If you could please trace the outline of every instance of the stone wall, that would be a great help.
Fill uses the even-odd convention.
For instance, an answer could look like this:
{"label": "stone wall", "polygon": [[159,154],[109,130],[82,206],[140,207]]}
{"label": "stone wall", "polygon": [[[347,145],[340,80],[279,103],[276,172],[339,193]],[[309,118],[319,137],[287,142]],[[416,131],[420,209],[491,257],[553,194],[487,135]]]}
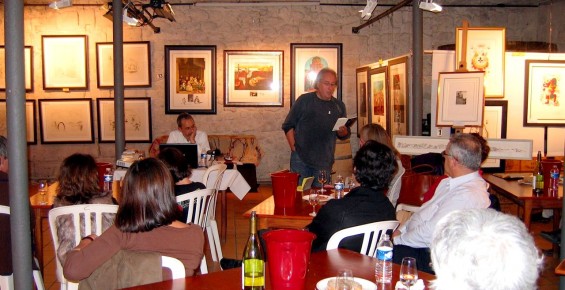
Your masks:
{"label": "stone wall", "polygon": [[[177,22],[171,23],[164,19],[155,20],[155,24],[161,27],[161,33],[155,35],[149,27],[135,28],[124,26],[124,41],[151,41],[152,88],[143,89],[126,89],[125,97],[152,97],[153,138],[175,129],[176,115],[165,115],[164,84],[164,45],[217,45],[217,115],[195,115],[198,128],[212,134],[255,134],[265,154],[257,171],[259,180],[269,180],[269,172],[288,167],[290,151],[280,126],[290,107],[290,43],[343,43],[343,99],[350,114],[355,112],[355,67],[411,52],[412,8],[406,7],[364,29],[358,34],[351,33],[352,27],[361,24],[358,7],[297,5],[287,6],[251,6],[208,7],[174,6]],[[25,7],[25,44],[34,47],[34,92],[27,94],[28,99],[79,98],[95,98],[113,97],[113,91],[106,89],[98,89],[96,83],[96,42],[112,42],[112,22],[102,16],[103,12],[98,7],[76,6],[58,11],[38,6]],[[224,107],[224,50],[284,50],[284,107],[269,108],[241,107]],[[429,50],[444,44],[454,43],[455,27],[460,26],[463,19],[468,19],[471,26],[506,26],[508,40],[537,41],[548,41],[548,12],[551,8],[546,5],[539,8],[445,8],[442,14],[424,13],[424,49]],[[42,89],[41,48],[41,35],[67,35],[88,35],[89,89],[85,91],[59,92],[47,92]],[[39,143],[29,146],[30,174],[31,178],[54,177],[62,159],[73,152],[89,153],[101,161],[113,161],[114,144],[46,145]],[[558,46],[565,49],[564,22],[553,12],[553,41],[559,39]],[[429,112],[429,81],[424,86],[425,105],[424,114]],[[425,79],[431,73],[431,55],[426,55],[425,60]],[[147,150],[149,143],[125,145],[134,148]],[[564,6],[562,2],[552,4],[562,11]],[[380,13],[389,7],[378,7],[375,13]],[[96,108],[92,116],[96,125]]]}

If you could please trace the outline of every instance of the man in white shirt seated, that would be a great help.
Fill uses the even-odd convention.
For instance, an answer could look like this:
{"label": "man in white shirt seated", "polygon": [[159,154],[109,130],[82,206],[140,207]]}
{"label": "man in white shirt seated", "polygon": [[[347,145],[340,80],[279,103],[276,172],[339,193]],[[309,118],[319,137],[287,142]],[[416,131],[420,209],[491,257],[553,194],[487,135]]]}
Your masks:
{"label": "man in white shirt seated", "polygon": [[418,262],[418,270],[434,273],[430,263],[430,246],[435,228],[439,220],[448,214],[456,210],[479,208],[488,208],[490,204],[489,196],[486,183],[478,172],[481,162],[481,144],[477,137],[470,134],[455,134],[450,139],[445,151],[443,152],[445,173],[449,176],[440,182],[432,199],[422,205],[419,211],[413,214],[407,222],[396,230],[393,235],[394,246],[393,261],[400,264],[403,257],[415,257]]}
{"label": "man in white shirt seated", "polygon": [[211,149],[210,147],[207,134],[203,131],[197,129],[195,122],[193,118],[189,113],[183,112],[177,117],[177,121],[178,129],[171,132],[167,141],[167,143],[184,143],[197,144],[198,149],[198,153],[204,153]]}

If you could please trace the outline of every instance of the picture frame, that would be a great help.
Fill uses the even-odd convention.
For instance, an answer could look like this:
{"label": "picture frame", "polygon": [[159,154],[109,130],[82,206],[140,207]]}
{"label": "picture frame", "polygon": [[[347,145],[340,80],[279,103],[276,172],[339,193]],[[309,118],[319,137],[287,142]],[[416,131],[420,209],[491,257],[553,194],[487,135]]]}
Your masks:
{"label": "picture frame", "polygon": [[[34,77],[33,76],[33,46],[24,46],[24,59],[25,63],[24,67],[25,71],[25,86],[26,92],[33,92]],[[0,46],[0,91],[6,91],[6,66],[5,59],[6,55],[5,50],[5,46]]]}
{"label": "picture frame", "polygon": [[524,112],[523,127],[542,126],[565,127],[565,101],[560,93],[565,87],[565,60],[525,60],[525,81]]}
{"label": "picture frame", "polygon": [[216,114],[216,45],[196,45],[192,46],[180,45],[165,45],[165,114],[178,114],[182,112],[187,112],[193,114]]}
{"label": "picture frame", "polygon": [[255,50],[226,50],[224,53],[224,86],[225,84],[224,105],[227,107],[283,107],[283,62],[284,52],[281,50],[263,51]]}
{"label": "picture frame", "polygon": [[368,94],[369,92],[369,123],[375,123],[380,125],[390,133],[390,125],[388,116],[389,112],[389,105],[390,101],[389,97],[388,80],[388,72],[387,67],[382,67],[378,68],[370,69],[368,73],[369,79]]}
{"label": "picture frame", "polygon": [[60,89],[67,91],[72,89],[83,90],[88,89],[88,59],[87,55],[88,49],[87,35],[42,35],[42,48],[43,88],[46,90],[53,90]]}
{"label": "picture frame", "polygon": [[[136,42],[123,42],[123,56],[124,88],[136,88],[151,87],[151,50],[149,41],[140,41]],[[97,84],[98,88],[114,88],[114,71],[113,42],[97,42],[96,47],[97,79]]]}
{"label": "picture frame", "polygon": [[369,111],[368,88],[368,75],[369,67],[362,67],[356,69],[356,92],[357,100],[356,104],[357,108],[357,134],[359,138],[360,132],[363,127],[369,123]]}
{"label": "picture frame", "polygon": [[[151,98],[128,98],[124,99],[125,125],[125,142],[147,143],[152,142]],[[115,143],[115,127],[114,98],[97,98],[98,138],[100,143]]]}
{"label": "picture frame", "polygon": [[482,126],[484,101],[484,72],[439,72],[438,86],[436,126],[439,127],[445,126],[450,127],[478,127]]}
{"label": "picture frame", "polygon": [[[485,98],[504,98],[505,58],[505,27],[471,27],[467,29],[467,38],[466,57],[467,69],[469,72],[480,71],[485,71],[484,81],[485,93]],[[463,28],[457,26],[456,31],[456,70],[461,61],[463,48],[462,46]]]}
{"label": "picture frame", "polygon": [[[35,120],[36,112],[36,104],[35,100],[26,100],[25,106],[26,116],[26,136],[27,144],[32,145],[37,144],[37,138],[36,140],[37,132],[37,128]],[[0,135],[7,136],[7,105],[6,100],[0,100]]]}
{"label": "picture frame", "polygon": [[40,128],[41,142],[45,144],[78,143],[94,143],[94,129],[92,115],[92,99],[39,99],[39,110]]}
{"label": "picture frame", "polygon": [[408,85],[408,57],[405,56],[388,61],[388,87],[390,103],[390,111],[389,118],[390,130],[388,130],[390,136],[399,135],[408,135],[409,114],[408,113],[409,108],[408,97],[409,92]]}
{"label": "picture frame", "polygon": [[290,43],[291,55],[291,107],[298,97],[305,93],[315,91],[313,86],[318,71],[327,67],[336,71],[338,78],[338,85],[334,94],[335,99],[342,100],[342,93],[341,89],[342,83],[342,43]]}

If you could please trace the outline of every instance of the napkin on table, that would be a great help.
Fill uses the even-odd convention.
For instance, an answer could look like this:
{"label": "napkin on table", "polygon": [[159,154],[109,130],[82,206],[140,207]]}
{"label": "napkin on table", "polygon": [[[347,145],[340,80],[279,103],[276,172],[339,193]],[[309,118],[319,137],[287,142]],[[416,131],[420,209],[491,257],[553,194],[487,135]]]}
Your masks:
{"label": "napkin on table", "polygon": [[[425,286],[422,279],[418,279],[416,283],[411,287],[410,286],[410,290],[421,290],[425,289]],[[397,281],[395,288],[395,290],[403,290],[408,289],[407,287],[403,285],[400,281]]]}

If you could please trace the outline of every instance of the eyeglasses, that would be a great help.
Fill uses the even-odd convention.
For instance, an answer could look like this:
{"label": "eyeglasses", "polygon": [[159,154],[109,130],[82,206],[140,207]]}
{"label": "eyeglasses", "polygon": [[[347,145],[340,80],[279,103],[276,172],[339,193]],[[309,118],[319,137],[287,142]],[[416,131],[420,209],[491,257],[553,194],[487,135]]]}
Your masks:
{"label": "eyeglasses", "polygon": [[325,81],[320,83],[325,86],[337,87],[337,83],[334,83]]}
{"label": "eyeglasses", "polygon": [[458,159],[452,155],[448,153],[444,150],[444,151],[441,152],[442,157],[444,157],[444,158],[448,156],[453,158],[454,160],[458,161]]}

